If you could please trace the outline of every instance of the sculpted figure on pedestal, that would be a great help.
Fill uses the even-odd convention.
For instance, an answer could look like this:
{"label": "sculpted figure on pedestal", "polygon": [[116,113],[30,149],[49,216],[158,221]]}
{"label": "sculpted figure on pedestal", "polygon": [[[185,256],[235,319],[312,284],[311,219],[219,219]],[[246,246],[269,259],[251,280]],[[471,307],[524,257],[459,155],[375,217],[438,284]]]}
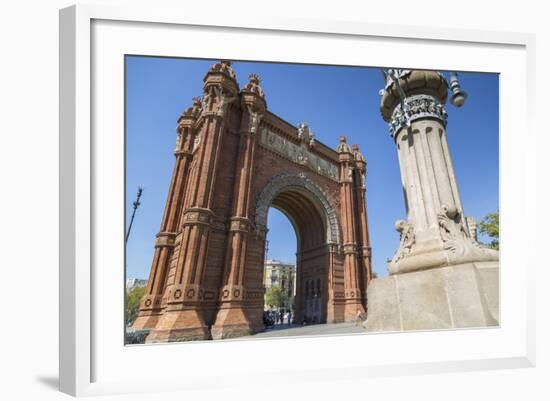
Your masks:
{"label": "sculpted figure on pedestal", "polygon": [[398,220],[395,224],[395,228],[400,234],[400,243],[399,247],[394,256],[391,263],[396,263],[400,260],[406,255],[410,253],[415,241],[414,225],[410,224],[403,220]]}
{"label": "sculpted figure on pedestal", "polygon": [[444,249],[449,252],[448,256],[449,260],[459,262],[464,259],[473,260],[495,260],[498,256],[498,252],[483,246],[472,238],[466,230],[464,224],[462,224],[462,215],[454,208],[443,205],[438,215],[438,222]]}

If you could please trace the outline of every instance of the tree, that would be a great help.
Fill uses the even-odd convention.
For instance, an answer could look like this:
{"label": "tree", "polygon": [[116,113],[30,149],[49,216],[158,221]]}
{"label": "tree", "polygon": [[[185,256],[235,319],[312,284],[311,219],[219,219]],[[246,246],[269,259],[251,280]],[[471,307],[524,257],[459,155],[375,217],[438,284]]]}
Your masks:
{"label": "tree", "polygon": [[493,239],[488,245],[491,248],[498,250],[499,248],[499,212],[498,209],[496,213],[490,213],[485,216],[480,223],[480,230],[479,228],[480,233],[488,236]]}
{"label": "tree", "polygon": [[143,287],[137,287],[126,293],[125,308],[126,306],[126,325],[131,326],[137,317],[139,310],[139,304],[147,289]]}
{"label": "tree", "polygon": [[265,301],[268,306],[272,308],[277,308],[286,305],[289,301],[289,296],[287,290],[282,288],[279,286],[273,286],[268,288],[265,295]]}

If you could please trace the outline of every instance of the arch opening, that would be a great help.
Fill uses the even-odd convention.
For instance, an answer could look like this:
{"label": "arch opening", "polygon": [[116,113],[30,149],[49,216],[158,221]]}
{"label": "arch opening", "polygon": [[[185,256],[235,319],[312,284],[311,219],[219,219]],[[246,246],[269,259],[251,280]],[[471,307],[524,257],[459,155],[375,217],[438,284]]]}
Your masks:
{"label": "arch opening", "polygon": [[[330,216],[333,211],[321,191],[304,177],[297,177],[298,181],[293,180],[289,182],[289,176],[277,177],[268,184],[257,198],[256,213],[256,223],[270,230],[267,217],[270,208],[278,210],[289,220],[295,232],[296,238],[295,246],[288,240],[288,247],[294,247],[296,253],[293,286],[293,301],[287,308],[283,308],[282,315],[290,312],[293,324],[307,324],[326,323],[329,298],[329,245],[338,241],[339,235],[335,216]],[[270,278],[265,275],[272,274],[273,266],[264,274],[264,282],[268,288]],[[272,253],[268,253],[270,258],[278,256]],[[287,319],[283,319],[283,324],[289,324]],[[266,287],[266,294],[270,291]]]}

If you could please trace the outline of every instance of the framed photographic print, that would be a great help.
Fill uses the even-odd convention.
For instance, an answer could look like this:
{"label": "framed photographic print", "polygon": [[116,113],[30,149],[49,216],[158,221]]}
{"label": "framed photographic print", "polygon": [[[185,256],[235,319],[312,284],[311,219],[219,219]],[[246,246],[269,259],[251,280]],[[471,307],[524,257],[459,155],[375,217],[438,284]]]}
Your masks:
{"label": "framed photographic print", "polygon": [[61,147],[60,390],[75,395],[198,389],[208,381],[222,387],[249,382],[263,383],[275,372],[281,381],[375,377],[379,375],[532,366],[534,350],[530,269],[533,263],[525,233],[534,210],[530,205],[534,184],[531,156],[534,140],[529,124],[533,38],[528,35],[296,20],[233,20],[229,26],[222,16],[196,17],[134,9],[79,6],[61,10]]}

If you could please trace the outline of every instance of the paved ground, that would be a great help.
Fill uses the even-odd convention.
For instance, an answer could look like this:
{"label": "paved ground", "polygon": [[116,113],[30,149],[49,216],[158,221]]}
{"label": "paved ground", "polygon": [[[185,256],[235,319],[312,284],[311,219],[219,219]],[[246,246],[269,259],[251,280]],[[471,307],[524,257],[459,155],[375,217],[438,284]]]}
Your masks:
{"label": "paved ground", "polygon": [[356,326],[355,323],[337,323],[333,324],[321,324],[305,326],[293,325],[294,326],[282,325],[276,326],[263,332],[255,334],[251,337],[258,338],[283,337],[305,336],[328,335],[358,333],[366,333],[365,329],[360,326]]}

